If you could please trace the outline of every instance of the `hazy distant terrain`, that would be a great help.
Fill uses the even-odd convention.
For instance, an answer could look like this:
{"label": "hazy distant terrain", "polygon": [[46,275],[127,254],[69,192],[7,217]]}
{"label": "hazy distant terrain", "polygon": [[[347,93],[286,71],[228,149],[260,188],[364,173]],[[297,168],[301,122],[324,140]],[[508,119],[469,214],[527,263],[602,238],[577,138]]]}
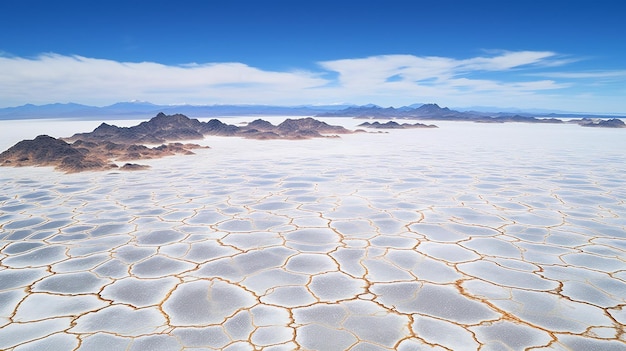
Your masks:
{"label": "hazy distant terrain", "polygon": [[0,119],[43,118],[92,118],[96,119],[105,117],[128,118],[151,117],[159,113],[172,114],[180,113],[193,117],[236,116],[264,116],[268,115],[291,116],[310,116],[331,111],[345,109],[348,105],[308,106],[282,106],[260,105],[159,105],[146,102],[121,102],[109,106],[99,107],[71,103],[39,105],[28,105],[6,108],[0,108]]}
{"label": "hazy distant terrain", "polygon": [[0,119],[49,118],[79,118],[83,119],[120,118],[149,118],[159,113],[172,114],[180,113],[192,117],[249,116],[321,116],[403,118],[420,117],[430,119],[447,119],[470,120],[493,118],[510,119],[516,116],[529,119],[533,117],[550,118],[626,118],[622,116],[567,112],[558,113],[547,111],[499,111],[493,108],[487,108],[483,111],[479,110],[463,111],[440,107],[436,104],[423,104],[419,103],[408,106],[398,107],[381,107],[373,104],[361,105],[321,105],[283,106],[261,105],[159,105],[146,102],[122,102],[111,105],[100,107],[70,103],[60,104],[34,105],[30,104],[14,107],[0,108]]}

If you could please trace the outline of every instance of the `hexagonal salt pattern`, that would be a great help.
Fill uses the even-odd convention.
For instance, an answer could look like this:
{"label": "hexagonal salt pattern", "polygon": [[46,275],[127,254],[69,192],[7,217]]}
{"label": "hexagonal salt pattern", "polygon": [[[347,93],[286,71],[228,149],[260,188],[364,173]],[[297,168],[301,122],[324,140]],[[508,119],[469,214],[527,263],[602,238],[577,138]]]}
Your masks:
{"label": "hexagonal salt pattern", "polygon": [[626,350],[626,160],[623,130],[586,130],[569,126],[444,124],[437,130],[392,131],[388,134],[358,134],[325,140],[259,142],[241,139],[211,138],[203,141],[214,148],[197,151],[197,155],[153,160],[151,170],[133,173],[104,173],[60,174],[46,168],[0,168],[0,350],[478,350]]}

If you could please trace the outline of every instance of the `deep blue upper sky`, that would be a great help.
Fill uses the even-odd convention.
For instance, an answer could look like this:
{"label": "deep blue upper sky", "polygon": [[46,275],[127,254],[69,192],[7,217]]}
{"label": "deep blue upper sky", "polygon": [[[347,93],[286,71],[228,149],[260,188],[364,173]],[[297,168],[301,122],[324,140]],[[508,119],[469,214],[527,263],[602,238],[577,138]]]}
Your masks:
{"label": "deep blue upper sky", "polygon": [[386,54],[406,54],[462,57],[477,54],[481,49],[544,50],[576,55],[597,55],[606,65],[617,64],[626,48],[625,7],[616,1],[457,1],[443,0],[421,1],[292,1],[240,1],[162,1],[54,1],[4,0],[0,5],[0,41],[3,51],[17,56],[32,56],[44,52],[106,58],[125,61],[154,61],[173,64],[203,62],[241,61],[264,68],[309,64],[315,61]]}
{"label": "deep blue upper sky", "polygon": [[[419,57],[437,57],[458,60],[493,56],[500,52],[532,51],[553,53],[553,59],[568,60],[567,66],[551,62],[555,74],[582,72],[622,77],[620,83],[624,82],[626,35],[623,22],[626,12],[618,1],[534,1],[459,1],[443,0],[421,1],[285,1],[162,1],[60,1],[4,0],[0,3],[0,55],[6,58],[35,60],[41,53],[109,60],[117,62],[150,62],[171,66],[193,63],[199,64],[235,62],[266,71],[309,71],[321,77],[334,80],[329,85],[341,85],[335,80],[343,71],[320,69],[319,62],[372,57],[383,55],[413,55]],[[483,73],[465,72],[462,77],[473,79],[496,80],[500,82],[546,80],[535,72],[513,78],[506,72],[489,70]],[[613,81],[610,89],[620,88]],[[0,105],[12,104],[0,101]]]}

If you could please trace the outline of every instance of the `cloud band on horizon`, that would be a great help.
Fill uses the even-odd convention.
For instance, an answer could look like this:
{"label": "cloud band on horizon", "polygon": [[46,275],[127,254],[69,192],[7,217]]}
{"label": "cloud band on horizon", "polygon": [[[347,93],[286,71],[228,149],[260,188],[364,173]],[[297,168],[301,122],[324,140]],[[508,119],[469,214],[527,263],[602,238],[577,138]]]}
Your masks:
{"label": "cloud band on horizon", "polygon": [[[266,104],[281,105],[351,103],[372,103],[397,106],[419,102],[437,102],[449,106],[494,105],[504,106],[558,108],[582,108],[584,102],[598,101],[611,109],[620,108],[626,112],[626,107],[600,95],[581,94],[575,97],[576,79],[592,78],[593,74],[584,72],[555,72],[547,69],[567,65],[570,61],[562,59],[557,53],[546,51],[499,51],[489,55],[462,59],[434,56],[384,55],[317,62],[319,70],[270,71],[235,62],[174,65],[168,65],[152,62],[120,62],[106,59],[48,53],[32,58],[0,56],[0,94],[4,107],[32,103],[74,102],[101,106],[116,102],[136,99],[163,104],[189,103],[194,104]],[[580,101],[580,96],[586,96],[585,101]]]}

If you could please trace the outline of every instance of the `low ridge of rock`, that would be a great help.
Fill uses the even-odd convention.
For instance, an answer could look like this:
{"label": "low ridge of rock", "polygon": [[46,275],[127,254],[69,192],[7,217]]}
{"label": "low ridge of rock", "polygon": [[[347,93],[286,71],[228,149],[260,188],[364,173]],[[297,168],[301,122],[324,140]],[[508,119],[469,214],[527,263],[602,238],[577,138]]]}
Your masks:
{"label": "low ridge of rock", "polygon": [[[119,167],[113,161],[128,161],[158,158],[173,155],[194,155],[192,150],[203,147],[196,144],[166,143],[170,140],[187,140],[202,139],[205,135],[234,136],[263,140],[272,139],[304,139],[324,137],[324,134],[344,134],[352,132],[340,126],[332,126],[312,118],[305,118],[293,120],[289,119],[277,126],[260,119],[242,127],[226,124],[216,119],[204,122],[180,114],[170,115],[160,113],[149,120],[132,127],[123,127],[102,123],[91,132],[75,134],[69,138],[59,139],[44,135],[39,136],[33,140],[22,141],[0,154],[0,166],[51,166],[66,172],[77,172],[93,170],[107,170]],[[144,169],[145,166],[128,163],[121,167],[122,171]],[[155,147],[149,147],[144,144],[162,144]]]}

